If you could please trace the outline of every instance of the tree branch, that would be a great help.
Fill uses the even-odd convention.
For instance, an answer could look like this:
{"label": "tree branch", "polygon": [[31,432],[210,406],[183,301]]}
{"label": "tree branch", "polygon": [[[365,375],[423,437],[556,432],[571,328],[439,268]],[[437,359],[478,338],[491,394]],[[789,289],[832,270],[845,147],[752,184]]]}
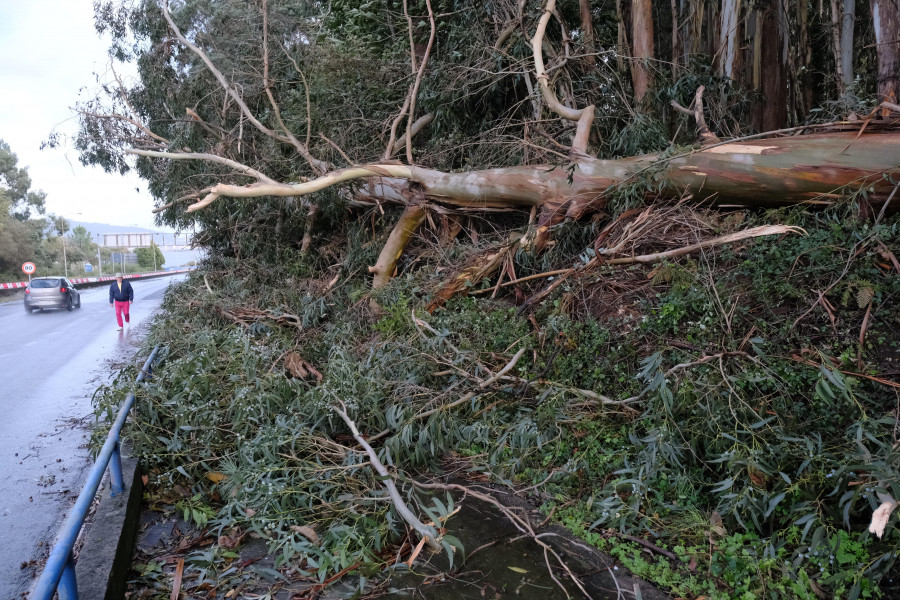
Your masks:
{"label": "tree branch", "polygon": [[415,516],[405,503],[396,486],[390,474],[382,463],[373,449],[360,434],[355,424],[347,414],[345,404],[339,400],[340,408],[332,406],[333,410],[341,417],[350,429],[355,440],[366,452],[373,467],[380,476],[399,515],[436,551],[441,551],[441,546],[438,540],[438,535],[435,529],[424,524]]}
{"label": "tree branch", "polygon": [[110,69],[118,84],[120,96],[123,102],[128,109],[134,119],[121,118],[133,124],[160,143],[168,145],[170,141],[156,134],[140,122],[140,117],[128,99],[124,85],[116,72],[112,61],[110,61]]}
{"label": "tree branch", "polygon": [[405,209],[397,223],[391,232],[374,266],[369,267],[369,272],[373,274],[372,289],[380,289],[389,283],[398,260],[410,239],[426,217],[426,212],[424,206],[417,204],[411,204]]}
{"label": "tree branch", "polygon": [[177,153],[152,151],[131,149],[124,152],[130,154],[154,158],[159,158],[171,160],[202,160],[221,164],[229,167],[235,170],[238,174],[251,176],[267,184],[274,185],[282,185],[277,182],[263,173],[253,168],[233,160],[222,157],[218,155],[206,153]]}
{"label": "tree branch", "polygon": [[705,122],[702,97],[706,87],[701,85],[696,91],[693,103],[692,104],[693,110],[682,106],[674,100],[669,103],[680,112],[694,118],[697,126],[697,133],[701,143],[709,144],[722,142],[717,136],[711,132]]}
{"label": "tree branch", "polygon": [[531,41],[533,53],[536,77],[545,101],[553,112],[566,119],[577,122],[576,132],[572,144],[572,151],[579,153],[586,153],[588,140],[594,116],[594,106],[590,105],[580,110],[568,108],[559,101],[549,84],[547,71],[544,64],[543,53],[543,41],[547,25],[554,10],[556,0],[549,0],[539,20],[535,34]]}
{"label": "tree branch", "polygon": [[204,51],[189,41],[181,32],[172,18],[168,6],[168,0],[162,0],[161,5],[164,18],[180,42],[197,55],[204,63],[230,98],[238,105],[242,114],[249,121],[261,132],[275,139],[292,145],[316,173],[322,173],[327,172],[329,168],[328,164],[313,157],[306,146],[299,141],[289,130],[285,129],[284,134],[280,134],[262,124],[255,116],[231,84],[218,69]]}
{"label": "tree branch", "polygon": [[[433,44],[435,36],[436,29],[434,16],[430,0],[426,0],[426,4],[428,11],[430,26],[430,33],[429,40],[415,79],[410,95],[410,105],[405,138],[406,140],[406,150],[407,160],[410,165],[414,163],[412,152],[412,123],[415,115],[416,101],[417,95]],[[415,55],[415,49],[412,47],[413,55]]]}

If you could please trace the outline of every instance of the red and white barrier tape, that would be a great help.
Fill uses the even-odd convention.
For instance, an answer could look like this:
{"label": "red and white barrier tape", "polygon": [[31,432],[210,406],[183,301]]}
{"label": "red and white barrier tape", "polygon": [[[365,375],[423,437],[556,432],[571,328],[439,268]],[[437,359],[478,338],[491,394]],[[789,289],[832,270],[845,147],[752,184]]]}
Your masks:
{"label": "red and white barrier tape", "polygon": [[[193,269],[182,269],[149,273],[127,275],[124,279],[131,279],[166,274],[186,272]],[[81,283],[89,283],[105,281],[112,281],[116,278],[112,276],[102,276],[104,277],[82,278],[69,278],[71,282],[76,284]],[[0,289],[9,289],[24,288],[28,286],[28,281],[23,282],[0,283]]]}

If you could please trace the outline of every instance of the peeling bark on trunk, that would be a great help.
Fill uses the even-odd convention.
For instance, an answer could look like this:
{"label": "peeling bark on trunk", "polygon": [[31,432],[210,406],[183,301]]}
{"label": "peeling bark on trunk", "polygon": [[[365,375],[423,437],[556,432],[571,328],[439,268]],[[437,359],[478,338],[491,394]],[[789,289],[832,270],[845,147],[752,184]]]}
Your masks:
{"label": "peeling bark on trunk", "polygon": [[654,58],[654,30],[652,12],[652,6],[650,0],[632,0],[631,13],[633,55],[632,62],[633,68],[632,72],[635,101],[640,105],[649,88],[651,77],[647,62]]}
{"label": "peeling bark on trunk", "polygon": [[719,75],[733,80],[737,69],[735,64],[738,57],[740,19],[741,5],[741,0],[723,0],[722,4],[720,37],[719,44]]}
{"label": "peeling bark on trunk", "polygon": [[[880,102],[888,102],[896,104],[898,96],[898,80],[900,80],[900,9],[897,4],[897,0],[870,0],[876,43],[876,52],[878,60],[878,76],[877,91]],[[882,116],[888,116],[888,110],[882,110]]]}

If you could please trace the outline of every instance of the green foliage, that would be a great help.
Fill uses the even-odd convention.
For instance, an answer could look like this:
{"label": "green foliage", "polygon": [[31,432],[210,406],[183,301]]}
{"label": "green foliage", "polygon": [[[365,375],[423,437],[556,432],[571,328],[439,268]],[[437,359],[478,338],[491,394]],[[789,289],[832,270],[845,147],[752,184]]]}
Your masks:
{"label": "green foliage", "polygon": [[[322,579],[361,559],[377,568],[380,553],[404,531],[364,454],[346,443],[347,430],[331,409],[338,398],[389,465],[420,514],[437,506],[404,482],[422,470],[435,470],[449,453],[467,457],[471,469],[510,485],[543,485],[544,510],[590,542],[611,553],[624,566],[676,594],[729,598],[809,598],[818,587],[840,596],[874,597],[893,566],[892,551],[900,539],[891,523],[883,541],[865,531],[880,492],[900,496],[900,455],[893,443],[895,397],[880,384],[843,373],[857,370],[858,324],[869,309],[869,343],[861,350],[866,372],[889,371],[898,349],[894,303],[900,289],[880,253],[900,250],[900,224],[893,218],[879,225],[789,211],[780,217],[807,230],[808,235],[766,239],[634,270],[606,268],[592,276],[570,281],[531,315],[485,296],[456,298],[432,315],[421,309],[423,276],[404,274],[378,293],[379,309],[372,308],[360,270],[374,257],[366,228],[351,228],[348,245],[333,259],[294,256],[273,265],[216,257],[202,266],[213,295],[198,276],[171,292],[149,342],[163,344],[154,379],[140,388],[138,407],[129,435],[150,469],[151,486],[160,490],[178,485],[191,491],[178,510],[214,506],[210,527],[250,529],[266,539],[283,562],[304,556],[311,572]],[[592,286],[614,282],[620,287],[642,280],[647,288],[631,305],[642,316],[594,318],[565,298],[590,296]],[[282,359],[294,350],[324,375],[320,383],[290,376]],[[649,537],[678,556],[677,563],[651,557],[618,533]],[[816,295],[822,289],[846,326],[833,327],[825,308],[806,314]],[[525,353],[505,379],[483,390],[478,387],[522,348]],[[576,243],[561,243],[554,256],[565,265],[580,262]],[[111,410],[119,382],[97,395],[99,413]],[[248,305],[265,314],[238,322],[222,315]],[[348,276],[321,294],[335,261]],[[569,228],[575,239],[590,240],[590,227]],[[313,543],[295,527],[312,527],[321,541]],[[439,409],[471,392],[463,404]],[[300,328],[277,320],[290,314]],[[629,399],[629,408],[603,402]],[[779,213],[755,217],[772,222]]]}
{"label": "green foliage", "polygon": [[[753,240],[656,265],[606,266],[561,281],[541,304],[521,305],[552,281],[518,282],[510,295],[458,297],[431,315],[424,310],[434,286],[467,259],[524,227],[526,214],[472,220],[468,240],[440,241],[431,229],[408,248],[390,285],[373,293],[366,275],[397,217],[393,208],[359,212],[345,190],[327,190],[306,197],[319,208],[319,220],[307,231],[306,208],[297,198],[221,199],[201,211],[186,213],[180,199],[220,182],[248,183],[223,164],[128,157],[122,151],[134,136],[130,126],[97,115],[137,113],[173,149],[218,153],[256,168],[277,181],[298,182],[317,174],[288,144],[264,132],[284,125],[300,139],[309,130],[310,152],[336,166],[378,160],[410,84],[408,37],[421,46],[430,34],[424,3],[410,4],[411,34],[400,1],[267,2],[268,52],[259,52],[263,21],[259,5],[233,0],[172,3],[173,17],[184,34],[207,52],[262,127],[255,127],[195,54],[174,42],[157,3],[97,3],[98,30],[112,34],[114,56],[135,58],[140,84],[124,92],[113,86],[84,105],[77,145],[84,161],[119,173],[135,168],[165,208],[162,221],[181,230],[195,225],[210,256],[196,276],[171,293],[147,343],[163,345],[154,379],[144,384],[128,436],[148,466],[153,490],[190,489],[178,507],[186,517],[218,530],[236,527],[264,538],[282,563],[295,562],[320,581],[356,563],[375,571],[406,531],[382,484],[332,408],[341,400],[417,512],[439,518],[451,510],[409,483],[420,473],[437,471],[447,457],[466,456],[468,469],[503,484],[529,486],[558,520],[633,570],[675,594],[727,598],[811,598],[818,590],[839,597],[878,596],[900,541],[893,520],[881,541],[864,532],[880,492],[900,496],[900,458],[894,448],[896,395],[875,380],[897,369],[900,283],[881,249],[900,255],[900,227],[896,218],[874,225],[857,220],[869,190],[847,190],[847,201],[815,216],[802,208],[747,215],[748,224],[780,222],[804,227],[808,235]],[[529,163],[576,172],[553,141],[570,139],[571,124],[543,113],[526,67],[532,60],[529,38],[540,4],[525,3],[521,20],[510,3],[435,0],[439,36],[417,94],[418,111],[435,115],[412,149],[415,164],[448,172]],[[707,123],[722,136],[749,133],[762,98],[714,74],[711,58],[699,56],[687,68],[653,63],[655,84],[643,107],[632,106],[629,78],[609,49],[619,44],[614,3],[591,6],[596,36],[590,46],[578,25],[580,4],[561,1],[545,42],[565,49],[552,74],[567,103],[599,110],[591,152],[599,157],[657,153],[644,170],[609,190],[607,210],[614,216],[643,205],[666,189],[661,169],[695,140],[691,120],[666,108],[671,99],[688,106],[698,85],[706,86]],[[591,263],[602,220],[554,226],[554,247],[538,257],[521,248],[512,257],[517,277]],[[125,377],[96,394],[98,416],[108,417],[125,387]],[[812,119],[848,110],[874,86],[863,72],[859,88]],[[827,52],[799,73],[819,78],[804,90],[831,97],[819,74],[830,72]],[[649,538],[677,555],[675,562],[652,558],[625,536]],[[1,220],[0,243],[21,244],[31,229]],[[215,575],[216,548],[191,557],[199,575]],[[285,365],[294,353],[322,374],[321,382]],[[809,30],[824,36],[831,26],[813,14]],[[306,233],[314,238],[314,252],[296,252]],[[803,120],[794,108],[807,100],[792,95],[790,120]],[[653,3],[658,17],[672,17],[668,3]],[[502,378],[498,374],[520,350],[520,359]],[[507,39],[497,39],[507,23],[518,21]]]}
{"label": "green foliage", "polygon": [[203,502],[203,494],[198,493],[189,498],[176,501],[175,508],[183,513],[183,520],[189,523],[194,522],[199,528],[204,528],[212,517],[217,513],[209,506]]}
{"label": "green foliage", "polygon": [[17,167],[18,159],[7,143],[0,139],[0,208],[18,221],[24,222],[29,220],[33,214],[43,214],[45,210],[45,202],[46,194],[39,190],[31,190],[32,183],[26,167],[22,168]]}
{"label": "green foliage", "polygon": [[155,243],[149,248],[137,248],[135,251],[139,266],[144,269],[161,268],[165,262],[165,258],[162,252]]}

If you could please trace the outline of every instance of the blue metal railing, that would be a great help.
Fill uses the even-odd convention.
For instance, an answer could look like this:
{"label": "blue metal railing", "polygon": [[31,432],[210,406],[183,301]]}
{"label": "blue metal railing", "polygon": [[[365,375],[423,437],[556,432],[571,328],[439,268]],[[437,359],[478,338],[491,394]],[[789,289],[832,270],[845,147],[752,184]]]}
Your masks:
{"label": "blue metal railing", "polygon": [[[40,577],[32,590],[30,600],[51,600],[55,591],[59,593],[59,600],[78,600],[78,595],[75,574],[75,565],[73,555],[73,547],[98,489],[107,466],[109,466],[111,485],[111,496],[117,496],[124,491],[119,440],[120,434],[136,396],[132,393],[126,397],[108,434],[107,439],[99,453],[85,484],[75,504],[63,525],[55,545],[52,549]],[[137,378],[137,382],[143,381],[145,376],[152,373],[152,363],[160,346],[156,346],[151,353]]]}

